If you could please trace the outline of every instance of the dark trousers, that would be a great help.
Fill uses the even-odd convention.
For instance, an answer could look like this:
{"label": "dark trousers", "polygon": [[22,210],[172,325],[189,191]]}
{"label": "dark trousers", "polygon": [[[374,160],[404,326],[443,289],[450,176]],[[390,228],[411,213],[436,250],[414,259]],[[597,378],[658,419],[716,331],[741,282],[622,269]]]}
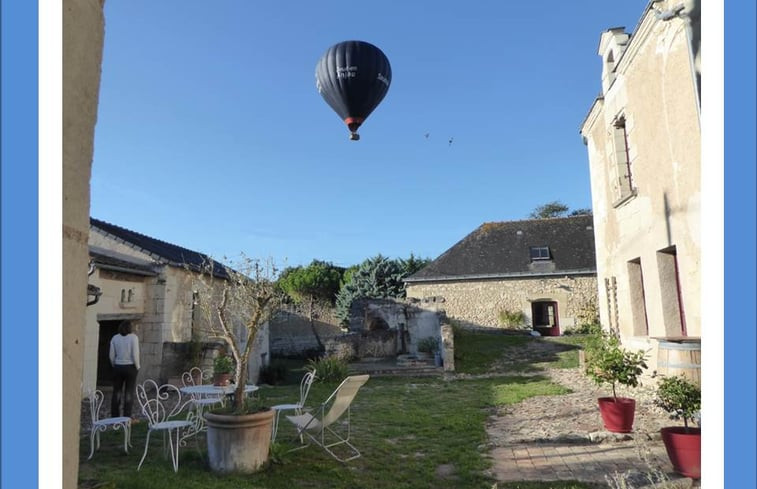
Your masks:
{"label": "dark trousers", "polygon": [[[131,410],[135,389],[137,373],[137,368],[132,364],[127,365],[114,365],[113,388],[113,393],[111,401],[111,417],[117,417],[122,416],[131,417]],[[123,410],[121,413],[120,406],[123,396]],[[122,393],[125,386],[125,392]]]}

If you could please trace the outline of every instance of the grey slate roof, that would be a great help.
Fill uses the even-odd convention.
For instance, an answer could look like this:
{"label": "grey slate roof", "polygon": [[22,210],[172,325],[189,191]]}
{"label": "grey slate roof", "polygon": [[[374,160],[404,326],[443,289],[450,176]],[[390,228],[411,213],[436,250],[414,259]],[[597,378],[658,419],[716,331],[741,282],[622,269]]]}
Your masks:
{"label": "grey slate roof", "polygon": [[[586,216],[484,223],[424,268],[404,280],[410,282],[490,279],[527,276],[586,275],[596,274],[596,267],[593,224],[593,216]],[[549,246],[551,260],[531,261],[530,247]]]}
{"label": "grey slate roof", "polygon": [[[115,237],[134,247],[147,253],[157,260],[178,267],[183,267],[186,263],[191,269],[200,270],[203,265],[210,260],[210,256],[132,231],[94,218],[90,218],[90,225]],[[214,261],[214,275],[228,279],[226,268],[220,263]]]}
{"label": "grey slate roof", "polygon": [[99,247],[89,246],[89,254],[91,258],[99,268],[108,270],[119,271],[136,274],[137,275],[154,276],[158,274],[156,270],[157,263],[153,263],[117,253]]}

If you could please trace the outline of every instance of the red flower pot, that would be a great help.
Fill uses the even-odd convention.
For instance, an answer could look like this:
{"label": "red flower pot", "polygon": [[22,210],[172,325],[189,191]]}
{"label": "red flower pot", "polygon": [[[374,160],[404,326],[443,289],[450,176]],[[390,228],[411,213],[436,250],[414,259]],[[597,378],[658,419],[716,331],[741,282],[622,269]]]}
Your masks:
{"label": "red flower pot", "polygon": [[680,427],[667,427],[661,429],[661,436],[670,460],[676,472],[684,476],[695,479],[699,479],[701,475],[701,432],[700,428],[689,428],[687,432],[685,427]]}
{"label": "red flower pot", "polygon": [[619,433],[628,433],[632,431],[635,412],[635,399],[616,397],[604,397],[598,399],[599,407],[604,426],[609,431]]}
{"label": "red flower pot", "polygon": [[229,373],[215,373],[214,376],[214,380],[213,385],[218,386],[225,386],[230,384],[231,374]]}

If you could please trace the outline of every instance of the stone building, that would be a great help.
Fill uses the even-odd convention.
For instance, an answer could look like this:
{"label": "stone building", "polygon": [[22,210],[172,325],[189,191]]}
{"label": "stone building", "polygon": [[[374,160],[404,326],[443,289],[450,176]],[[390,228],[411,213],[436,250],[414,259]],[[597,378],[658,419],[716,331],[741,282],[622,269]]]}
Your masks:
{"label": "stone building", "polygon": [[497,327],[502,325],[500,316],[507,314],[521,317],[524,326],[529,326],[545,335],[556,335],[593,318],[596,307],[596,276],[593,223],[590,215],[572,217],[487,223],[478,228],[417,273],[405,279],[408,298],[443,301],[443,308],[449,318],[467,326]]}
{"label": "stone building", "polygon": [[[202,345],[196,362],[209,367],[219,345],[217,341],[209,341],[207,322],[197,308],[193,267],[200,267],[209,259],[206,255],[92,218],[89,236],[90,256],[95,268],[88,282],[101,291],[97,303],[87,307],[84,353],[83,392],[96,385],[109,384],[110,368],[108,357],[109,342],[121,321],[129,321],[140,339],[141,367],[137,382],[150,378],[165,382],[187,370],[186,355],[189,343],[195,341]],[[248,380],[253,383],[257,381],[260,368],[268,361],[268,328],[266,324],[257,335],[255,349],[250,358]],[[222,264],[215,264],[214,275],[222,279],[228,277]]]}
{"label": "stone building", "polygon": [[692,25],[683,5],[669,1],[651,1],[632,35],[613,27],[600,35],[598,51],[602,61],[601,91],[579,129],[588,150],[596,241],[599,308],[602,325],[620,333],[625,346],[650,351],[650,370],[656,367],[658,343],[655,339],[698,338],[700,334],[700,129],[697,61],[698,44],[690,42],[698,37],[698,22]]}

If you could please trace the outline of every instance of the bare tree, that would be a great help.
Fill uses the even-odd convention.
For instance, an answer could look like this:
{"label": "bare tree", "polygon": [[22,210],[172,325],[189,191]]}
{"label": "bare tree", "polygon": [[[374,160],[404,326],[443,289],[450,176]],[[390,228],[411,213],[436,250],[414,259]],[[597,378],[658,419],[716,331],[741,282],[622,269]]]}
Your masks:
{"label": "bare tree", "polygon": [[234,410],[241,413],[244,403],[244,392],[250,355],[255,344],[258,332],[279,310],[282,304],[283,296],[275,281],[278,270],[271,259],[265,260],[254,259],[243,256],[230,267],[222,266],[211,260],[203,264],[199,273],[195,275],[195,287],[198,297],[198,306],[204,317],[209,336],[225,340],[227,347],[235,362],[235,383]]}

